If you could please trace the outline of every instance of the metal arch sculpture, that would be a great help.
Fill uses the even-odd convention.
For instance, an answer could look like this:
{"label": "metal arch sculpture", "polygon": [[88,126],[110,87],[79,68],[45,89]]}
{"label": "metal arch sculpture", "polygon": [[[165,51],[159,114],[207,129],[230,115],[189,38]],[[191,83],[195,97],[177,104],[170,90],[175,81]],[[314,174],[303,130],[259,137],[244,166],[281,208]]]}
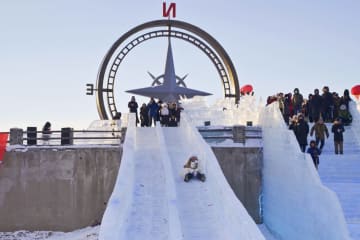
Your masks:
{"label": "metal arch sculpture", "polygon": [[[132,48],[141,43],[147,40],[158,37],[175,37],[189,42],[193,44],[203,51],[211,60],[215,66],[223,83],[225,97],[234,97],[236,104],[239,100],[240,96],[238,79],[235,68],[230,58],[222,46],[211,36],[203,30],[195,26],[185,22],[174,20],[156,20],[142,24],[130,30],[119,38],[110,48],[104,58],[100,66],[97,79],[97,92],[96,99],[98,112],[101,119],[108,119],[103,96],[107,93],[107,100],[110,113],[114,117],[117,112],[113,90],[117,71],[122,61]],[[104,89],[104,82],[106,71],[115,52],[122,43],[134,34],[147,29],[156,27],[168,27],[168,30],[163,30],[153,31],[142,35],[133,40],[125,46],[113,61],[108,76],[106,87]],[[179,31],[175,31],[170,28],[177,28],[182,29],[201,37],[204,41],[192,35]],[[211,47],[211,48],[206,44],[207,42]]]}

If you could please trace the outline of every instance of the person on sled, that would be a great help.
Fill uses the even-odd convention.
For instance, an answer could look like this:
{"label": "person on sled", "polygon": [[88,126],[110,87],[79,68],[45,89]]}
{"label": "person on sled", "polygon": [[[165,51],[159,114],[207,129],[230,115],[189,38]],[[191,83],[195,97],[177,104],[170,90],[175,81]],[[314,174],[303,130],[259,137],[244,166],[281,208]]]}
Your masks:
{"label": "person on sled", "polygon": [[184,166],[185,172],[185,174],[184,181],[187,182],[191,179],[195,177],[202,181],[203,183],[206,179],[205,175],[203,172],[200,168],[200,164],[201,165],[197,156],[194,155],[189,158]]}

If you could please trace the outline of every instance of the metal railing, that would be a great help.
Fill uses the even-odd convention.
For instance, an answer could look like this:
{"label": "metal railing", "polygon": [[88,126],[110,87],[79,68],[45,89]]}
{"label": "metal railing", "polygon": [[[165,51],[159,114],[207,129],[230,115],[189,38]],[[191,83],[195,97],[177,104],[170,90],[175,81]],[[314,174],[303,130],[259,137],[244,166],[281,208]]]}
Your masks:
{"label": "metal railing", "polygon": [[245,144],[247,140],[252,139],[262,139],[262,131],[260,127],[244,126],[238,126],[228,127],[220,126],[216,127],[212,126],[213,127],[200,126],[202,127],[197,127],[198,130],[204,139],[209,143],[218,143],[223,142],[227,140],[231,140],[235,143],[241,143]]}
{"label": "metal railing", "polygon": [[10,132],[0,132],[1,133],[9,134],[7,144],[12,145],[35,146],[56,146],[63,145],[100,144],[104,144],[117,145],[123,142],[125,136],[126,128],[122,128],[119,130],[71,130],[66,132],[58,130],[51,131],[50,134],[45,135],[40,131],[24,131],[21,129],[11,129]]}

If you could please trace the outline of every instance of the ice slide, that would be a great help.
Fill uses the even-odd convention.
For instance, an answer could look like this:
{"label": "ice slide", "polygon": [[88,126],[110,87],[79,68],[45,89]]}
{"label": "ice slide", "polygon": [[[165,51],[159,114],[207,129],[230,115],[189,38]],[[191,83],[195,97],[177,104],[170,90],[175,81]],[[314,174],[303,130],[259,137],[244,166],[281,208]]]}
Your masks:
{"label": "ice slide", "polygon": [[[322,183],[317,172],[314,167],[310,155],[300,152],[299,146],[293,133],[288,130],[284,122],[277,103],[274,103],[265,108],[260,121],[262,126],[264,147],[263,186],[263,219],[265,224],[274,235],[280,239],[311,239],[318,240],[322,239],[327,240],[350,239],[348,228],[344,215],[342,207],[336,194]],[[324,167],[320,161],[320,168]]]}
{"label": "ice slide", "polygon": [[[229,186],[211,149],[204,141],[195,128],[187,121],[186,116],[182,116],[181,126],[176,128],[136,128],[130,124],[135,120],[130,118],[123,148],[123,153],[121,165],[115,187],[110,199],[102,221],[99,239],[106,240],[167,239],[171,240],[184,239],[188,240],[235,239],[265,239]],[[205,161],[203,166],[206,171],[207,179],[204,183],[194,180],[186,184],[183,180],[182,171],[184,163],[191,154],[196,154]]]}

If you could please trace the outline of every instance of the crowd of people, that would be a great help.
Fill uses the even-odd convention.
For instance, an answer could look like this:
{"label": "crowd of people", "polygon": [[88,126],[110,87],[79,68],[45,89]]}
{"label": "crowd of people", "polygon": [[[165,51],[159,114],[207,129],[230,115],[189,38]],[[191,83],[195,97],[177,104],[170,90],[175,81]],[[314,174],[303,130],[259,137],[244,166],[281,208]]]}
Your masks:
{"label": "crowd of people", "polygon": [[165,103],[160,100],[156,102],[154,98],[150,98],[149,104],[143,103],[141,106],[138,115],[138,109],[139,107],[134,96],[132,96],[130,102],[128,103],[129,113],[136,113],[136,125],[140,123],[140,127],[150,127],[154,125],[159,121],[162,127],[175,127],[179,125],[181,115],[181,111],[184,109],[177,102],[173,102]]}
{"label": "crowd of people", "polygon": [[[318,168],[319,162],[319,156],[321,153],[325,143],[325,137],[329,138],[329,131],[325,123],[332,123],[331,129],[334,139],[334,150],[335,154],[343,154],[343,133],[345,130],[344,125],[350,125],[352,121],[352,116],[349,110],[349,102],[352,101],[348,90],[346,89],[341,97],[335,92],[330,92],[329,86],[324,86],[322,89],[322,94],[320,94],[319,89],[315,89],[313,94],[309,94],[307,98],[304,98],[299,89],[295,88],[293,93],[286,93],[288,94],[279,93],[273,96],[269,96],[267,100],[267,105],[277,101],[285,122],[294,133],[299,144],[301,151],[309,153],[313,160],[315,167]],[[312,138],[315,134],[315,139],[311,140],[308,149],[306,150],[308,143],[308,134]],[[310,127],[309,122],[314,124]]]}

